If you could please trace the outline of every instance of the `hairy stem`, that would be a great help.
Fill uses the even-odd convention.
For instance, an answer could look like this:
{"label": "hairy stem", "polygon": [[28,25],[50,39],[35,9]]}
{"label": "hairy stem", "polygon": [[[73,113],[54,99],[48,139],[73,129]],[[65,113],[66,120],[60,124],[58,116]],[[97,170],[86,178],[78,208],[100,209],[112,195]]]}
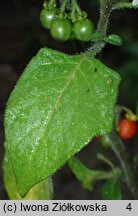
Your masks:
{"label": "hairy stem", "polygon": [[[106,36],[109,20],[110,15],[113,7],[116,1],[117,0],[101,0],[100,3],[100,16],[97,29],[97,32],[101,32],[104,36]],[[106,42],[102,41],[94,43],[90,49],[89,48],[88,54],[89,56],[89,54],[93,56],[94,56],[102,51],[102,50],[105,46]]]}
{"label": "hairy stem", "polygon": [[[115,132],[114,131],[108,136],[106,136],[106,138],[109,142],[113,150],[117,156],[121,164],[127,184],[132,194],[135,199],[138,199],[138,190],[134,175],[133,176],[133,171],[131,166],[129,162],[127,153],[124,147],[122,142]],[[101,0],[100,3],[100,17],[97,29],[97,32],[99,32],[103,33],[104,36],[106,36],[109,20],[110,15],[113,9],[114,9],[114,5],[116,4],[116,0]],[[106,43],[104,41],[100,41],[93,44],[93,45],[89,50],[87,54],[88,55],[90,55],[94,56],[102,51]]]}
{"label": "hairy stem", "polygon": [[124,177],[125,175],[126,182],[132,194],[135,199],[138,199],[138,189],[137,185],[133,172],[133,170],[130,164],[127,153],[121,140],[117,135],[115,131],[114,131],[108,136],[107,137],[107,138],[111,146],[111,147],[115,153],[119,160],[121,164],[123,172],[124,172]]}
{"label": "hairy stem", "polygon": [[127,9],[125,8],[132,9],[138,9],[138,4],[136,5],[135,5],[130,2],[121,2],[116,4],[115,4],[113,8],[113,10],[122,9]]}
{"label": "hairy stem", "polygon": [[113,4],[114,4],[114,0],[110,1],[111,0],[101,0],[100,7],[100,17],[97,30],[98,31],[102,32],[105,36],[106,35],[107,27],[109,22],[109,18],[111,13]]}

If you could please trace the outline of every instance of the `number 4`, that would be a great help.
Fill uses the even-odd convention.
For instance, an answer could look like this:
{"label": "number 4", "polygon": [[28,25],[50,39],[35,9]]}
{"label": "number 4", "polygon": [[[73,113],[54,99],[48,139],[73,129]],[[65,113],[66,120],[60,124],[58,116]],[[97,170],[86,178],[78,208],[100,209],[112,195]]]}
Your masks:
{"label": "number 4", "polygon": [[129,203],[126,208],[127,210],[131,211],[132,210],[131,203]]}

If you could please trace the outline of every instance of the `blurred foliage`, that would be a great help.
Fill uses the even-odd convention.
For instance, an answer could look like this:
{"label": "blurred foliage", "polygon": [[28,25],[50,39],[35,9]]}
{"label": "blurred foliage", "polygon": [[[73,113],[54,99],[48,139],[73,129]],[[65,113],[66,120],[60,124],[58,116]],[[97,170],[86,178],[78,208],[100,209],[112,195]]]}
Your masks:
{"label": "blurred foliage", "polygon": [[135,111],[136,110],[136,106],[138,99],[138,39],[137,41],[138,35],[137,26],[136,22],[133,21],[133,23],[129,21],[131,15],[135,21],[138,16],[138,12],[136,15],[136,11],[131,11],[127,10],[129,11],[123,12],[122,16],[119,17],[119,13],[116,12],[112,15],[113,19],[112,25],[109,27],[110,33],[114,33],[120,35],[123,40],[123,42],[122,46],[118,48],[108,45],[102,55],[102,60],[108,65],[120,73],[122,80],[120,88],[120,92],[119,94],[121,103],[130,107]]}
{"label": "blurred foliage", "polygon": [[103,199],[106,200],[120,200],[122,196],[121,194],[120,185],[120,180],[118,178],[114,178],[106,181],[105,182],[102,187],[101,194]]}
{"label": "blurred foliage", "polygon": [[136,36],[138,37],[138,33],[136,34],[135,35],[136,31],[132,32],[132,29],[128,29],[130,28],[129,26],[124,29],[122,33],[125,42],[122,48],[122,52],[124,52],[127,57],[125,64],[122,65],[119,69],[121,75],[123,79],[121,87],[122,94],[126,96],[132,106],[135,108],[138,100],[138,42]]}

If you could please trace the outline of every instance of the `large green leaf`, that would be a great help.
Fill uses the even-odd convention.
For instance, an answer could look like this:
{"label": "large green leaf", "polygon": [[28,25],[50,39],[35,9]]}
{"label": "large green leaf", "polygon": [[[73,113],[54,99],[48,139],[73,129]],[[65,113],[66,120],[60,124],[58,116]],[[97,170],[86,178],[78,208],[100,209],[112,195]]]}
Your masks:
{"label": "large green leaf", "polygon": [[[11,162],[8,153],[6,149],[5,151],[4,160],[3,164],[4,178],[4,183],[7,193],[9,197],[9,199],[14,200],[22,200],[22,198],[18,192],[16,184],[15,177],[13,173]],[[48,200],[53,198],[53,193],[52,180],[50,176],[48,179],[44,180],[32,187],[28,193],[23,199],[26,200]]]}
{"label": "large green leaf", "polygon": [[89,58],[82,54],[73,56],[65,54],[45,48],[40,50],[36,56],[31,61],[18,82],[9,99],[5,115],[5,128],[6,140],[9,152],[11,158],[19,192],[23,197],[31,187],[38,182],[46,178],[52,174],[58,169],[73,155],[83,147],[97,134],[108,134],[112,128],[114,110],[120,78],[118,74],[104,65],[99,61],[95,59]]}

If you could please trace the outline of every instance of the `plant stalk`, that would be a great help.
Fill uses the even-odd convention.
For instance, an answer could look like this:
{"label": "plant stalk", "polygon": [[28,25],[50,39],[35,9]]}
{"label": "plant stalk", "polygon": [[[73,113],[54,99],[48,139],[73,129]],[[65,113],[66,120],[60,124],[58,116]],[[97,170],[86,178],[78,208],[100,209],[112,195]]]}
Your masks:
{"label": "plant stalk", "polygon": [[110,135],[107,136],[107,140],[108,139],[112,149],[115,153],[119,160],[125,177],[127,185],[131,192],[134,198],[134,199],[138,199],[138,189],[137,185],[133,172],[133,168],[132,168],[129,160],[128,155],[123,144],[121,140],[118,136],[114,130]]}
{"label": "plant stalk", "polygon": [[[106,137],[110,144],[112,148],[119,160],[121,164],[127,184],[132,194],[135,199],[138,199],[138,190],[134,175],[133,176],[133,171],[129,161],[127,153],[120,138],[117,135],[115,131],[113,131],[110,135],[106,136]],[[101,0],[100,3],[100,16],[98,25],[97,30],[97,32],[99,32],[103,33],[104,36],[106,36],[109,20],[110,15],[113,9],[114,9],[114,5],[116,4],[116,0]],[[105,46],[106,42],[102,41],[98,42],[95,42],[93,45],[88,51],[87,55],[91,55],[94,56],[101,52],[102,50]]]}
{"label": "plant stalk", "polygon": [[77,2],[77,0],[72,0],[72,9],[76,12],[77,10],[77,13],[81,16],[82,15],[82,11],[80,7]]}
{"label": "plant stalk", "polygon": [[55,4],[55,0],[50,0],[48,4],[49,7],[51,7]]}
{"label": "plant stalk", "polygon": [[[112,9],[116,1],[117,0],[101,0],[100,3],[100,16],[97,29],[97,32],[101,32],[104,36],[106,36],[109,20],[110,15],[112,11]],[[96,42],[91,46],[93,47],[90,47],[88,51],[88,55],[91,54],[89,55],[95,56],[102,51],[103,48],[105,47],[106,43],[105,41],[98,41],[100,42]]]}
{"label": "plant stalk", "polygon": [[68,2],[68,0],[62,0],[60,11],[62,13],[64,13],[66,8],[66,6]]}

